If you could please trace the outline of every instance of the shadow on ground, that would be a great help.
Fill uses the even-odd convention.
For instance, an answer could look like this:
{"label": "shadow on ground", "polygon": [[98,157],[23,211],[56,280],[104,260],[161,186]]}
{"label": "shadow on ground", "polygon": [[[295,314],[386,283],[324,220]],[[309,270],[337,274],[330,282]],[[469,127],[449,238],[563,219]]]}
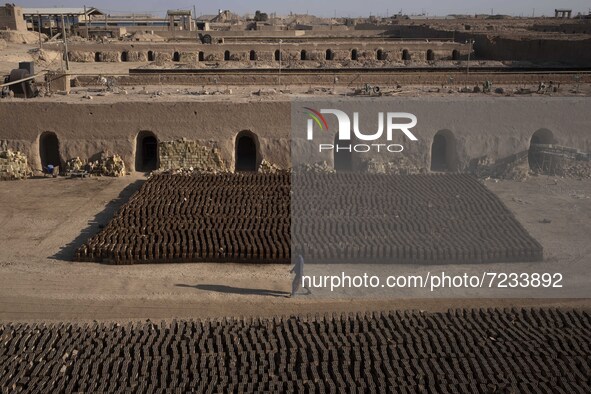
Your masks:
{"label": "shadow on ground", "polygon": [[145,181],[146,180],[137,180],[124,188],[117,197],[109,202],[102,211],[95,215],[94,218],[89,221],[87,227],[71,242],[64,246],[55,254],[48,258],[63,261],[72,261],[75,255],[76,250],[88,239],[99,232],[103,226],[106,226],[121,206],[127,202],[134,193],[138,191]]}
{"label": "shadow on ground", "polygon": [[221,285],[210,285],[206,284],[202,285],[196,285],[176,284],[177,287],[194,288],[200,290],[229,294],[248,295],[266,296],[273,297],[286,297],[290,295],[289,292],[261,289],[241,288],[229,286]]}

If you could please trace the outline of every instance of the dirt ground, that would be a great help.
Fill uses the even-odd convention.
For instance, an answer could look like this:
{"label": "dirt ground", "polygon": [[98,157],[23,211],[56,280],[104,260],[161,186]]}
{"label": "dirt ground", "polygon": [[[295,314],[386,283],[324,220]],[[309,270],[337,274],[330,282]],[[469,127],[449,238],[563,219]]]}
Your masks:
{"label": "dirt ground", "polygon": [[[349,292],[333,293],[325,289],[315,290],[312,295],[287,298],[291,283],[288,266],[279,265],[193,264],[118,266],[72,262],[73,251],[90,235],[97,231],[145,180],[142,174],[121,178],[59,179],[43,178],[3,183],[0,191],[0,321],[33,320],[109,320],[189,318],[232,316],[270,316],[279,314],[406,309],[438,311],[450,308],[536,306],[589,307],[591,303],[582,297],[588,297],[588,265],[591,254],[588,235],[591,230],[591,181],[543,177],[533,177],[524,182],[504,181],[487,181],[486,185],[499,196],[529,232],[545,247],[545,262],[514,266],[439,266],[437,270],[456,272],[518,270],[525,272],[563,272],[565,291],[560,293],[544,292],[531,296],[526,294],[469,292],[427,294],[416,291],[364,293]],[[376,271],[385,270],[389,273],[416,273],[426,267],[383,266]],[[330,267],[335,270],[357,273],[358,267]],[[322,267],[309,267],[312,273]]]}

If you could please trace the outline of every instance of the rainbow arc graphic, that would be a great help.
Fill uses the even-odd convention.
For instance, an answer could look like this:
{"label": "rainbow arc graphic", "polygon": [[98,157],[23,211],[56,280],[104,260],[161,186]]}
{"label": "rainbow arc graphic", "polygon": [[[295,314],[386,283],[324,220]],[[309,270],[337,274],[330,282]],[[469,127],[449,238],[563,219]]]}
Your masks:
{"label": "rainbow arc graphic", "polygon": [[319,112],[313,109],[308,107],[304,107],[308,112],[305,113],[310,116],[314,121],[321,129],[321,130],[325,130],[325,128],[327,132],[329,129],[327,122],[324,116]]}

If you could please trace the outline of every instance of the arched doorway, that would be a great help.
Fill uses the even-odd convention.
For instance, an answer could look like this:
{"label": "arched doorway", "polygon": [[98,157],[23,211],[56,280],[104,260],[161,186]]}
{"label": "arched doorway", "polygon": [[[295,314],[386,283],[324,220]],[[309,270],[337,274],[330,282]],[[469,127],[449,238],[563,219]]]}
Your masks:
{"label": "arched doorway", "polygon": [[152,132],[147,131],[143,131],[138,134],[136,141],[136,171],[145,172],[153,171],[157,169],[159,164],[158,144],[158,140]]}
{"label": "arched doorway", "polygon": [[95,52],[95,62],[100,62],[102,61],[102,57],[101,52]]}
{"label": "arched doorway", "polygon": [[531,139],[530,144],[542,144],[546,145],[553,144],[555,143],[555,139],[553,134],[551,130],[545,129],[539,129],[533,134]]}
{"label": "arched doorway", "polygon": [[204,52],[202,51],[200,51],[198,55],[198,61],[200,61],[200,62],[205,60]]}
{"label": "arched doorway", "polygon": [[333,152],[334,156],[334,167],[335,171],[340,172],[349,172],[353,170],[353,163],[352,158],[353,154],[351,141],[345,141],[341,142],[339,138],[339,133],[337,133],[334,138],[334,148]]}
{"label": "arched doorway", "polygon": [[326,60],[332,61],[333,59],[334,61],[334,53],[331,49],[327,49],[326,52]]}
{"label": "arched doorway", "polygon": [[354,61],[358,60],[358,51],[357,49],[353,49],[351,52],[351,60],[355,60]]}
{"label": "arched doorway", "polygon": [[300,54],[300,60],[305,61],[303,60],[307,60],[307,54],[306,50],[302,50]]}
{"label": "arched doorway", "polygon": [[448,130],[441,130],[436,133],[433,140],[431,152],[431,171],[435,171],[439,172],[446,171],[452,172],[457,170],[458,165],[457,161],[456,142],[452,132]]}
{"label": "arched doorway", "polygon": [[179,62],[180,60],[180,53],[178,52],[174,52],[173,57],[173,61],[175,62]]}
{"label": "arched doorway", "polygon": [[235,143],[235,172],[257,172],[259,165],[259,150],[258,139],[255,134],[248,131],[243,131],[237,135]]}
{"label": "arched doorway", "polygon": [[60,153],[59,140],[56,134],[52,132],[45,132],[40,135],[39,140],[39,150],[40,160],[43,168],[45,168],[49,165],[57,166],[61,166],[61,162],[62,162]]}
{"label": "arched doorway", "polygon": [[378,49],[376,53],[376,59],[381,61],[385,60],[385,55],[383,50],[382,49]]}
{"label": "arched doorway", "polygon": [[552,161],[548,155],[544,154],[543,150],[545,145],[555,144],[556,142],[552,131],[545,129],[539,129],[532,135],[528,152],[528,161],[530,169],[537,171],[551,171],[553,166]]}
{"label": "arched doorway", "polygon": [[426,60],[429,61],[433,61],[435,60],[434,51],[430,49],[429,49],[426,54]]}
{"label": "arched doorway", "polygon": [[402,53],[402,60],[406,61],[410,61],[411,60],[411,56],[409,51],[406,49],[404,49]]}
{"label": "arched doorway", "polygon": [[250,61],[256,61],[257,59],[256,51],[252,50],[250,52]]}
{"label": "arched doorway", "polygon": [[153,61],[155,60],[155,56],[153,51],[148,51],[148,61]]}
{"label": "arched doorway", "polygon": [[227,49],[224,53],[224,59],[225,61],[229,61],[231,57],[229,49],[228,51]]}
{"label": "arched doorway", "polygon": [[282,55],[280,51],[278,50],[276,50],[275,53],[274,58],[275,56],[275,61],[279,61],[282,60]]}
{"label": "arched doorway", "polygon": [[452,53],[452,60],[456,60],[454,61],[460,60],[460,52],[457,50],[453,50]]}
{"label": "arched doorway", "polygon": [[127,51],[123,51],[121,55],[121,58],[122,62],[128,62],[128,57],[129,59],[128,53]]}

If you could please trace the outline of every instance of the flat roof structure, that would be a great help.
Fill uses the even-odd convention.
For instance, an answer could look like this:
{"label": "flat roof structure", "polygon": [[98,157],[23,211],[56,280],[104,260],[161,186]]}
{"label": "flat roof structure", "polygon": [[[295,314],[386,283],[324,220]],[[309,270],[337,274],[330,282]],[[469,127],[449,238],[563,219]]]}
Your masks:
{"label": "flat roof structure", "polygon": [[84,7],[61,8],[56,7],[52,8],[23,8],[23,14],[25,17],[30,16],[35,16],[39,15],[44,16],[54,16],[58,15],[71,16],[79,16],[88,15],[86,16],[104,15],[104,13],[97,9],[93,7],[88,7],[85,12]]}

